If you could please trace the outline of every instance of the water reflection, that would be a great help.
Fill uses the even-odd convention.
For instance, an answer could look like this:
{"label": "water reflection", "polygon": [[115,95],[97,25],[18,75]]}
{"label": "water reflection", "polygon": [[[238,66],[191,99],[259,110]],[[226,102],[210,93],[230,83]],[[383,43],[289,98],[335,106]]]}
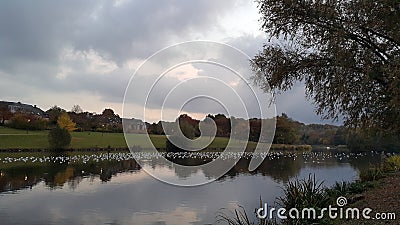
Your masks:
{"label": "water reflection", "polygon": [[[21,159],[17,159],[9,157],[0,157],[0,167],[1,171],[0,182],[0,192],[15,191],[20,189],[31,188],[41,182],[51,189],[63,187],[66,183],[70,189],[76,189],[83,177],[92,180],[98,179],[102,182],[109,182],[117,173],[132,172],[138,172],[143,168],[135,161],[130,153],[111,153],[109,154],[98,154],[71,156],[63,155],[53,155],[40,160],[34,157],[26,157]],[[249,172],[248,167],[250,160],[249,156],[241,158],[237,164],[222,177],[219,180],[233,179],[238,176],[243,175],[259,175],[271,177],[275,182],[286,182],[294,177],[298,176],[302,168],[339,168],[345,165],[349,165],[353,168],[358,171],[366,168],[381,161],[381,155],[377,153],[345,153],[323,152],[301,153],[277,153],[269,154],[261,165],[255,171]],[[190,168],[183,170],[176,169],[172,164],[162,164],[161,160],[154,159],[150,160],[145,165],[148,169],[164,171],[170,176],[172,172],[179,179],[185,179],[191,176],[203,176],[209,179],[215,177],[212,171],[206,171],[198,169]],[[180,157],[168,157],[170,161],[183,165],[198,165],[210,161],[212,157],[216,157],[214,152],[209,158],[201,157],[190,158]]]}
{"label": "water reflection", "polygon": [[[380,154],[356,154],[321,152],[293,154],[275,153],[269,154],[265,161],[257,170],[250,173],[247,169],[250,158],[244,157],[233,168],[216,182],[196,187],[178,187],[159,182],[148,175],[143,169],[153,169],[179,179],[185,179],[190,176],[212,178],[212,172],[200,170],[176,171],[171,164],[162,164],[156,160],[149,160],[141,168],[129,153],[93,154],[67,156],[63,155],[54,156],[22,157],[17,158],[0,154],[0,168],[1,172],[0,183],[0,207],[1,223],[8,224],[138,224],[142,225],[167,224],[175,225],[180,224],[215,224],[215,214],[222,208],[232,209],[239,204],[250,210],[257,206],[260,198],[269,203],[273,203],[276,197],[280,195],[283,184],[294,177],[306,177],[310,173],[315,173],[318,179],[327,180],[326,185],[331,185],[338,180],[352,180],[357,178],[357,171],[380,160]],[[171,157],[171,160],[177,160],[182,163],[191,164],[203,161],[205,156],[189,158]]]}
{"label": "water reflection", "polygon": [[118,173],[138,171],[141,167],[133,160],[107,160],[96,161],[92,160],[75,162],[70,160],[70,157],[65,155],[54,155],[50,156],[53,160],[41,163],[36,161],[32,163],[34,159],[23,164],[19,163],[9,163],[3,164],[1,168],[0,187],[0,192],[11,191],[27,188],[31,188],[40,182],[44,182],[49,189],[61,188],[67,183],[70,189],[75,189],[79,184],[83,177],[87,177],[91,179],[99,179],[103,182],[106,182],[110,181],[112,177]]}

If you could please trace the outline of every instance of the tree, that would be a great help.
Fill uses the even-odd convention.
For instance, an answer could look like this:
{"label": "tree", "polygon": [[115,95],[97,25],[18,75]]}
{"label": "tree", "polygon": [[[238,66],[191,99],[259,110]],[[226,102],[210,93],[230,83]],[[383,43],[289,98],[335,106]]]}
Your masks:
{"label": "tree", "polygon": [[201,132],[201,135],[205,136],[210,137],[210,138],[215,136],[216,132],[216,125],[213,120],[209,117],[207,115],[203,121],[199,122],[199,128]]}
{"label": "tree", "polygon": [[296,143],[299,139],[299,137],[297,133],[294,124],[294,122],[285,114],[283,112],[281,116],[277,116],[275,134],[274,138],[273,143],[280,144],[292,144]]}
{"label": "tree", "polygon": [[249,139],[250,127],[249,121],[246,120],[241,118],[237,119],[233,117],[232,116],[230,120],[232,123],[232,131],[233,133],[231,134],[233,138],[233,139],[242,140],[247,140]]}
{"label": "tree", "polygon": [[[170,135],[168,137],[166,141],[166,145],[167,151],[176,152],[183,152],[191,148],[189,139],[194,139],[196,130],[193,124],[191,123],[193,119],[189,116],[185,114],[177,118],[174,124],[163,123],[167,127],[165,127],[167,131]],[[178,125],[178,128],[182,133],[184,137],[178,135],[178,131],[173,129],[174,125]],[[179,145],[177,145],[173,144],[175,143]],[[172,129],[169,127],[172,126]],[[170,140],[171,138],[172,142]]]}
{"label": "tree", "polygon": [[29,120],[26,115],[20,113],[16,113],[12,118],[11,116],[10,123],[9,122],[8,126],[16,129],[28,129],[29,122],[27,121]]}
{"label": "tree", "polygon": [[45,112],[48,114],[49,118],[49,122],[53,124],[57,124],[58,117],[64,112],[65,112],[65,110],[61,108],[56,105],[52,107],[48,110]]}
{"label": "tree", "polygon": [[114,116],[114,112],[113,110],[108,108],[109,109],[104,109],[102,113],[102,116],[106,118],[110,118]]}
{"label": "tree", "polygon": [[71,136],[68,130],[60,127],[59,126],[55,126],[57,127],[51,130],[50,131],[48,135],[48,140],[51,148],[55,149],[56,150],[60,150],[65,148],[69,146],[71,141]]}
{"label": "tree", "polygon": [[336,145],[345,145],[347,142],[347,137],[348,133],[346,129],[343,127],[339,127],[336,131],[336,132],[333,137],[333,144]]}
{"label": "tree", "polygon": [[219,137],[229,137],[230,135],[231,127],[231,123],[229,118],[228,118],[223,114],[218,114],[214,116],[216,117],[209,117],[213,119],[217,127],[217,132],[216,136]]}
{"label": "tree", "polygon": [[76,130],[76,124],[74,123],[66,112],[64,112],[58,117],[57,124],[60,128],[65,129],[69,132]]}
{"label": "tree", "polygon": [[82,108],[78,105],[74,105],[71,110],[71,112],[78,114],[82,113],[83,112]]}
{"label": "tree", "polygon": [[0,105],[0,124],[3,125],[4,125],[5,121],[10,119],[12,116],[12,114],[8,108],[8,106],[6,105]]}
{"label": "tree", "polygon": [[190,123],[185,120],[180,120],[179,122],[179,126],[181,130],[183,135],[187,138],[190,139],[194,139],[195,137],[195,129]]}
{"label": "tree", "polygon": [[381,0],[373,1],[355,0],[351,1],[299,0],[260,0],[259,5],[259,10],[262,16],[262,29],[272,37],[282,41],[279,45],[264,45],[263,49],[254,57],[252,65],[254,70],[259,72],[254,76],[254,82],[269,92],[268,82],[272,90],[289,90],[297,80],[305,83],[307,97],[313,99],[317,106],[317,113],[325,118],[331,118],[335,120],[342,115],[346,126],[354,127],[369,128],[373,127],[395,132],[400,130],[400,10],[400,0]]}

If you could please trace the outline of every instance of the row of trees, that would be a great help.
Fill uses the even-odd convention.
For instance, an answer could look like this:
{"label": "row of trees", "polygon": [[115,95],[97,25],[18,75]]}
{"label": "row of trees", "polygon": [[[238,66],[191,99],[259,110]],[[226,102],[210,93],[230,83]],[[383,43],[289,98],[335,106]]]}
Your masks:
{"label": "row of trees", "polygon": [[51,148],[56,149],[63,149],[70,145],[71,139],[71,132],[76,131],[90,131],[113,132],[122,132],[122,119],[111,109],[106,109],[100,114],[96,114],[83,111],[80,106],[76,105],[69,112],[57,106],[54,106],[47,110],[45,116],[43,117],[26,112],[20,111],[22,112],[11,113],[7,106],[1,106],[0,112],[1,124],[12,128],[30,130],[42,130],[49,129],[48,140]]}
{"label": "row of trees", "polygon": [[[273,143],[280,144],[300,144],[323,145],[337,145],[346,144],[346,136],[347,134],[344,127],[329,125],[322,125],[316,124],[306,125],[290,118],[285,113],[276,117],[276,124],[275,135]],[[222,114],[213,115],[209,115],[202,121],[194,119],[185,114],[177,119],[183,132],[188,138],[197,137],[201,134],[199,128],[200,122],[203,122],[203,126],[211,125],[212,120],[216,126],[216,137],[231,137],[231,128],[233,125],[233,130],[238,138],[241,138],[239,132],[244,133],[249,133],[248,139],[251,141],[259,141],[262,123],[261,119],[254,118],[249,120],[239,119],[233,117],[229,118]],[[162,126],[162,122],[157,122],[159,123],[148,124],[147,129],[149,134],[165,134]],[[202,130],[207,133],[209,129],[206,128]],[[206,136],[209,134],[203,134]]]}
{"label": "row of trees", "polygon": [[55,105],[45,112],[45,117],[42,117],[23,112],[11,113],[8,108],[4,106],[0,108],[0,124],[13,128],[31,130],[42,130],[55,128],[58,122],[58,118],[63,114],[67,114],[75,123],[77,131],[90,131],[113,132],[122,132],[122,119],[111,109],[104,109],[101,114],[97,114],[83,111],[80,106],[76,105],[69,112]]}
{"label": "row of trees", "polygon": [[[348,145],[349,148],[357,151],[374,149],[379,150],[397,150],[400,146],[400,139],[399,135],[385,132],[380,129],[354,129],[341,126],[314,124],[307,125],[292,119],[285,114],[276,117],[276,128],[273,143],[278,144],[337,145]],[[0,118],[3,120],[8,120],[7,126],[18,129],[35,130],[39,130],[48,129],[52,130],[49,140],[65,140],[64,144],[54,141],[50,141],[52,146],[67,146],[70,141],[70,132],[77,131],[122,132],[122,119],[111,109],[106,109],[100,114],[85,112],[77,104],[69,112],[57,106],[54,106],[46,111],[47,118],[42,118],[28,114],[18,113],[12,114],[6,109],[0,109]],[[233,117],[229,118],[222,114],[213,115],[209,114],[203,121],[197,120],[192,118],[188,115],[184,114],[177,118],[181,129],[186,137],[192,139],[201,135],[200,123],[203,127],[203,135],[210,136],[216,135],[218,137],[230,137],[233,129],[235,138],[246,139],[247,135],[239,135],[249,133],[248,141],[259,141],[261,130],[261,119],[254,118],[249,120],[239,119]],[[161,122],[150,124],[146,123],[147,133],[162,135],[165,133]],[[216,124],[216,130],[209,129]]]}
{"label": "row of trees", "polygon": [[[317,124],[306,124],[293,120],[284,113],[276,118],[276,124],[275,135],[273,141],[274,144],[296,144],[319,145],[329,145],[331,146],[346,145],[352,150],[357,151],[380,150],[385,150],[394,151],[400,148],[400,136],[395,134],[388,134],[377,128],[374,132],[370,129],[366,130],[358,129],[352,129],[341,126]],[[216,137],[230,137],[231,133],[231,126],[233,125],[233,132],[239,130],[245,134],[249,128],[249,135],[248,140],[253,141],[259,141],[262,120],[255,118],[248,120],[233,118],[229,118],[222,114],[215,115],[208,115],[203,121],[194,119],[185,114],[180,116],[177,120],[184,135],[191,139],[201,136],[199,127],[202,121],[203,126],[211,125],[211,119],[216,125]],[[161,121],[157,123],[148,124],[147,129],[149,134],[165,134]],[[204,128],[203,132],[209,132],[210,129]],[[236,134],[236,138],[246,138]],[[206,137],[209,134],[205,133]]]}
{"label": "row of trees", "polygon": [[[79,105],[75,105],[70,112],[67,112],[70,117],[76,124],[77,131],[89,131],[112,132],[123,132],[122,124],[122,120],[119,115],[115,114],[113,110],[108,108],[103,110],[102,114],[97,114],[83,111]],[[49,116],[49,121],[51,124],[55,124],[59,115],[65,111],[59,107],[55,106],[50,109],[46,112]]]}

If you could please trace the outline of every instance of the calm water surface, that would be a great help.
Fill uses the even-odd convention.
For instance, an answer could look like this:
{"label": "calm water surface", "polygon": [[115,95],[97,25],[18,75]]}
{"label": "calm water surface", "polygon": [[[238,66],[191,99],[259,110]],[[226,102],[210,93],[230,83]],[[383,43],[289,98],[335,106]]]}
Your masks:
{"label": "calm water surface", "polygon": [[[314,153],[282,154],[271,154],[254,173],[247,170],[249,160],[243,159],[223,177],[212,183],[195,187],[178,187],[160,182],[149,175],[126,153],[115,153],[100,155],[90,154],[71,157],[16,157],[0,155],[0,224],[119,224],[158,225],[169,224],[173,225],[188,224],[216,224],[216,214],[223,208],[234,209],[241,205],[250,213],[258,206],[260,197],[266,202],[273,204],[275,200],[282,192],[282,188],[286,182],[297,177],[304,178],[311,174],[315,174],[318,180],[324,180],[325,186],[331,186],[337,181],[351,181],[357,179],[360,170],[380,161],[381,155],[372,153],[356,154],[325,152],[312,152]],[[148,170],[155,170],[168,176],[174,176],[178,179],[186,179],[190,177],[204,177],[211,176],[203,171],[176,171],[170,166],[150,160],[144,167]]]}

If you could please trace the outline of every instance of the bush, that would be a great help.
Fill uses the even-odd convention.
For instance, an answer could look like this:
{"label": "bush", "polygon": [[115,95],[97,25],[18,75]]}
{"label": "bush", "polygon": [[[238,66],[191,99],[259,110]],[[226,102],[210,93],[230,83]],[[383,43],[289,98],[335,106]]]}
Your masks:
{"label": "bush", "polygon": [[359,177],[360,175],[360,179],[362,182],[371,181],[375,181],[380,179],[384,177],[384,173],[382,172],[381,168],[377,167],[372,167],[367,170],[361,171]]}
{"label": "bush", "polygon": [[386,159],[383,164],[384,170],[384,171],[389,172],[393,172],[400,171],[400,155],[395,155],[397,156],[392,156]]}
{"label": "bush", "polygon": [[47,128],[48,124],[49,123],[45,120],[40,118],[29,118],[28,116],[21,114],[17,114],[11,118],[9,123],[7,125],[8,127],[18,129],[37,130],[43,130]]}
{"label": "bush", "polygon": [[310,145],[296,145],[278,144],[273,144],[270,150],[275,151],[299,151],[301,152],[306,151],[310,151],[312,150],[312,146]]}
{"label": "bush", "polygon": [[[287,209],[296,208],[300,211],[304,208],[309,208],[311,207],[317,210],[317,211],[329,205],[329,201],[330,199],[327,193],[325,188],[323,186],[323,182],[318,182],[315,177],[310,174],[308,179],[303,179],[299,180],[289,181],[285,187],[283,196],[278,198],[278,204],[282,207]],[[289,216],[284,222],[291,224],[311,224],[315,223],[322,224],[328,223],[322,219],[289,219]]]}
{"label": "bush", "polygon": [[365,191],[366,191],[368,187],[372,185],[372,183],[356,181],[357,182],[348,182],[342,181],[344,182],[336,182],[334,186],[327,190],[328,195],[333,199],[335,199],[341,196],[349,197],[351,195],[360,194]]}
{"label": "bush", "polygon": [[20,129],[27,129],[28,125],[28,119],[21,114],[17,114],[11,118],[9,124],[7,126],[11,128]]}
{"label": "bush", "polygon": [[[190,149],[190,144],[187,139],[183,137],[173,136],[169,136],[166,141],[166,150],[169,152],[185,152]],[[181,147],[179,147],[172,143],[169,139],[172,139],[174,143],[176,143]]]}
{"label": "bush", "polygon": [[70,145],[71,141],[71,136],[69,132],[65,129],[63,129],[57,126],[57,127],[53,129],[49,132],[48,139],[49,143],[51,148],[55,150],[60,150],[64,149]]}

